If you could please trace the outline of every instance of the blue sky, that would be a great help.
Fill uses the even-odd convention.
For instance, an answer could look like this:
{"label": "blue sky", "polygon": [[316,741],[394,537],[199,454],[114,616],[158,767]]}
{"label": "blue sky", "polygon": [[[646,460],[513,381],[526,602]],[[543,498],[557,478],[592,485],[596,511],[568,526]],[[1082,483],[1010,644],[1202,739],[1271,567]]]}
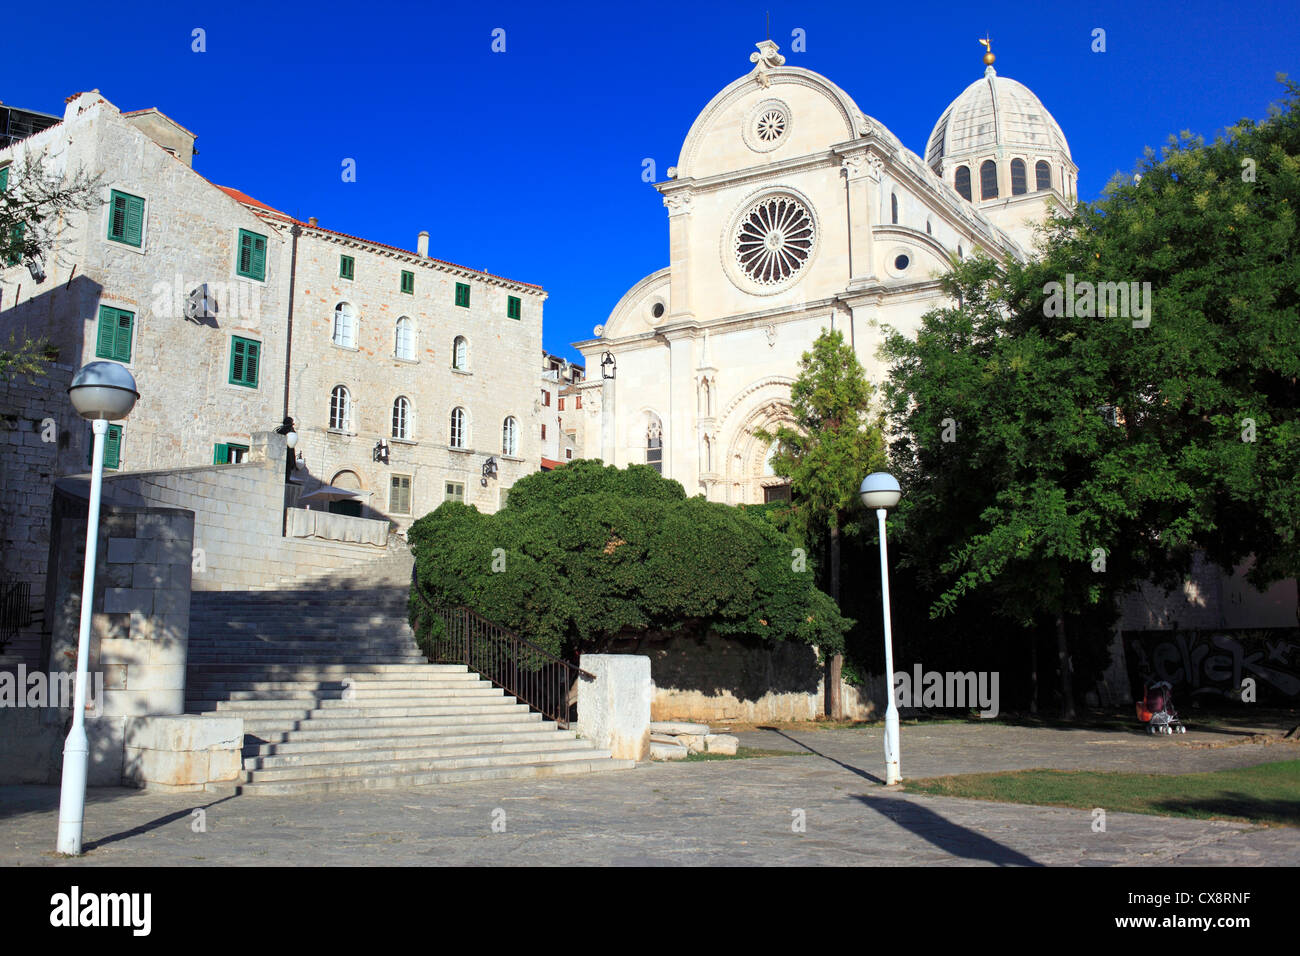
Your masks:
{"label": "blue sky", "polygon": [[[588,337],[630,285],[667,263],[666,211],[657,193],[641,179],[643,160],[651,158],[662,181],[695,117],[719,89],[751,69],[748,57],[764,34],[765,11],[788,63],[826,74],[918,154],[944,107],[983,71],[976,37],[991,34],[999,72],[1033,88],[1064,129],[1080,172],[1080,197],[1093,199],[1116,170],[1130,171],[1144,149],[1185,128],[1208,136],[1242,117],[1260,118],[1281,94],[1277,71],[1300,79],[1300,4],[1290,2],[1208,3],[860,3],[784,2],[660,4],[564,3],[381,4],[377,3],[115,4],[69,0],[58,7],[59,28],[51,30],[49,7],[32,3],[7,8],[0,101],[59,114],[67,94],[96,87],[122,110],[155,106],[198,134],[196,170],[303,219],[315,215],[324,226],[407,248],[428,228],[431,255],[546,287],[545,347],[576,358],[568,343]],[[193,28],[206,30],[206,53],[191,52]],[[357,182],[342,182],[343,159],[356,159]],[[506,52],[490,51],[495,28],[505,29]],[[795,28],[805,31],[807,52],[790,51]],[[1095,28],[1105,29],[1106,52],[1091,51]]]}

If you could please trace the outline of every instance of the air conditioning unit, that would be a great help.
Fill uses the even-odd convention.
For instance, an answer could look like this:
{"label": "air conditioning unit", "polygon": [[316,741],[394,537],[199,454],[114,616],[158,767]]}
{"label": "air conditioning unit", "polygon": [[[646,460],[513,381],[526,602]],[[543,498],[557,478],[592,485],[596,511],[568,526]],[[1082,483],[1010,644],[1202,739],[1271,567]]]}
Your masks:
{"label": "air conditioning unit", "polygon": [[204,283],[189,294],[186,301],[185,316],[188,320],[197,321],[217,318],[218,306],[215,295],[209,289],[208,284]]}

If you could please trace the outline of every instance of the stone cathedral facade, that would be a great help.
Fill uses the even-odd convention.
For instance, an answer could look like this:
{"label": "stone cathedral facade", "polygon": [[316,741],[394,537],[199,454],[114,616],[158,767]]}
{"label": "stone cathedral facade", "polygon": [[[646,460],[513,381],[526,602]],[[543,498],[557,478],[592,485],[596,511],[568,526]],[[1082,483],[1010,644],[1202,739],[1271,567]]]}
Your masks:
{"label": "stone cathedral facade", "polygon": [[1075,201],[1077,172],[1061,128],[1029,88],[997,74],[987,53],[984,72],[942,112],[921,158],[860,108],[841,87],[811,70],[786,65],[775,44],[766,40],[750,58],[754,69],[721,90],[695,119],[667,181],[656,184],[668,213],[668,266],[634,284],[591,338],[576,344],[592,373],[583,385],[587,455],[613,464],[650,463],[694,493],[725,503],[759,503],[786,490],[770,468],[771,448],[753,435],[790,421],[789,400],[800,357],[825,327],[842,330],[874,382],[887,372],[876,355],[884,325],[914,334],[924,313],[942,303],[940,277],[954,261],[980,252],[1002,261],[1033,256],[1033,232],[1052,204],[1067,208]]}

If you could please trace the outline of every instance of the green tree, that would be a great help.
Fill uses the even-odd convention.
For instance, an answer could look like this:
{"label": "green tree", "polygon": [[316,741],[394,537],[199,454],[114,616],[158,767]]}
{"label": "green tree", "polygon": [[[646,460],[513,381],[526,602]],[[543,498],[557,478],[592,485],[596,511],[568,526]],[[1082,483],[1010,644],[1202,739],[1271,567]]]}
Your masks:
{"label": "green tree", "polygon": [[[886,460],[880,423],[869,418],[873,390],[853,350],[838,331],[824,331],[801,358],[799,374],[791,389],[792,426],[784,425],[771,432],[761,430],[755,434],[760,440],[778,443],[771,463],[776,474],[791,479],[794,523],[810,546],[826,539],[828,555],[829,593],[836,604],[840,604],[841,536],[858,503],[858,487],[867,473],[884,468]],[[843,719],[843,707],[840,680],[844,655],[837,653],[829,655],[826,679],[827,711],[835,719]]]}
{"label": "green tree", "polygon": [[[574,655],[631,633],[685,631],[808,643],[830,652],[840,650],[851,623],[792,561],[794,541],[760,513],[685,496],[681,486],[642,464],[619,469],[593,461],[576,461],[558,470],[528,475],[513,486],[507,507],[490,516],[452,501],[414,523],[409,532],[419,586],[436,607],[466,606],[557,654]],[[418,634],[426,630],[415,597],[411,605]]]}
{"label": "green tree", "polygon": [[[1173,585],[1199,548],[1226,569],[1254,554],[1252,579],[1258,586],[1300,572],[1300,495],[1295,464],[1300,458],[1300,339],[1297,207],[1300,202],[1300,134],[1296,86],[1287,83],[1288,101],[1265,123],[1243,121],[1209,146],[1187,134],[1157,158],[1149,154],[1135,177],[1116,179],[1099,201],[1049,223],[1041,261],[1001,266],[982,258],[955,265],[945,284],[954,306],[928,313],[915,340],[892,332],[883,350],[893,365],[887,392],[896,439],[892,450],[907,492],[897,517],[914,577],[932,584],[934,615],[951,613],[962,598],[979,593],[999,616],[1027,627],[1049,624],[1056,632],[1062,713],[1074,714],[1069,662],[1072,624],[1091,619],[1097,641],[1108,641],[1117,595],[1147,579]],[[1131,294],[1150,282],[1149,310],[1095,292],[1115,282]]]}
{"label": "green tree", "polygon": [[[59,234],[70,214],[95,208],[100,204],[98,177],[80,171],[68,177],[48,172],[41,154],[29,152],[20,164],[12,164],[0,170],[0,264],[7,266],[24,265],[37,285],[44,281],[46,263],[64,243]],[[6,347],[0,348],[0,381],[7,381],[16,375],[33,376],[44,372],[43,362],[47,348],[45,340],[26,338],[21,341],[11,335]]]}

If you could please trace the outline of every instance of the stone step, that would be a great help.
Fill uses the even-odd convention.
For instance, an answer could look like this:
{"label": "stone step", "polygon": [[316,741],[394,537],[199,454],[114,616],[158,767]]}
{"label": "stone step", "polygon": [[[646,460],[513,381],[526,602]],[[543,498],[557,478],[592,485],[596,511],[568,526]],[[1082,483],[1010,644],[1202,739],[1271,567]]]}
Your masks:
{"label": "stone step", "polygon": [[380,679],[354,679],[346,683],[342,680],[328,681],[245,681],[219,682],[196,680],[187,682],[187,690],[196,699],[259,699],[247,695],[265,694],[271,697],[284,697],[300,694],[327,694],[352,690],[358,697],[371,693],[394,691],[437,692],[452,692],[465,688],[476,687],[485,682],[466,674],[464,679],[458,680],[445,677],[417,680],[412,678]]}
{"label": "stone step", "polygon": [[233,695],[208,697],[190,696],[187,689],[186,708],[202,712],[220,710],[246,710],[301,709],[313,703],[321,711],[348,707],[386,709],[452,703],[479,703],[505,698],[504,690],[486,684],[437,693],[421,693],[417,690],[401,689],[394,692],[374,691],[345,696],[346,692],[340,691],[322,693],[296,692],[292,695],[273,695],[266,692],[252,692],[255,696],[241,697]]}
{"label": "stone step", "polygon": [[[350,778],[392,778],[440,771],[507,766],[517,764],[538,764],[611,757],[609,751],[601,751],[587,746],[578,751],[527,751],[505,754],[491,754],[366,761],[328,766],[328,779],[333,781]],[[245,770],[242,778],[246,783],[279,782],[312,777],[319,768],[290,766],[257,770]]]}
{"label": "stone step", "polygon": [[[380,666],[405,663],[415,665],[425,660],[417,655],[381,655],[377,654],[315,655],[280,653],[257,654],[256,660],[259,666],[273,665],[292,666],[310,666],[314,664],[333,664],[347,666],[373,665]],[[250,661],[249,655],[226,654],[201,655],[190,658],[186,665],[226,666],[243,664]]]}
{"label": "stone step", "polygon": [[[245,735],[268,741],[272,739],[271,735],[320,730],[349,730],[381,727],[410,728],[413,733],[424,724],[435,725],[457,720],[463,723],[484,720],[498,722],[505,718],[515,718],[521,721],[541,719],[541,715],[524,707],[513,710],[482,708],[453,709],[441,714],[423,714],[313,717],[305,715],[293,717],[282,714],[272,714],[252,716],[243,714]],[[213,715],[227,715],[214,711]]]}
{"label": "stone step", "polygon": [[412,743],[404,742],[394,745],[393,741],[371,742],[372,747],[364,750],[335,750],[267,755],[243,756],[244,772],[303,768],[340,767],[356,765],[380,766],[413,761],[454,759],[497,755],[581,753],[589,757],[593,749],[588,742],[572,738],[566,739],[550,735],[521,735],[517,741],[508,735],[482,735],[477,741],[463,742]]}
{"label": "stone step", "polygon": [[334,736],[307,739],[296,733],[291,740],[274,742],[262,741],[246,741],[242,751],[244,757],[265,757],[301,754],[345,754],[354,752],[363,754],[383,749],[399,749],[408,747],[461,746],[495,742],[537,740],[577,740],[574,731],[557,729],[552,722],[532,722],[527,724],[479,724],[430,728],[431,732],[414,735],[394,735],[390,729],[364,737],[355,733],[345,737],[333,731]]}
{"label": "stone step", "polygon": [[196,663],[192,661],[187,666],[187,678],[203,680],[311,680],[338,679],[368,675],[403,675],[424,671],[469,674],[466,665],[417,663],[352,665],[333,662],[295,663],[218,662],[210,663]]}
{"label": "stone step", "polygon": [[406,701],[387,706],[381,703],[366,703],[360,706],[354,701],[320,702],[324,704],[337,703],[336,707],[319,707],[303,706],[303,702],[287,702],[288,706],[275,706],[281,702],[265,701],[220,701],[215,708],[200,709],[194,708],[197,712],[223,716],[243,716],[247,726],[258,721],[313,720],[344,721],[365,719],[374,720],[471,714],[499,714],[528,711],[527,705],[516,702],[513,698],[500,696],[493,698],[459,700],[451,698],[436,703],[424,698],[414,702]]}
{"label": "stone step", "polygon": [[506,766],[495,766],[413,773],[380,777],[304,778],[266,782],[245,783],[236,789],[242,795],[272,795],[329,792],[351,792],[509,779],[525,779],[539,777],[631,769],[636,763],[630,760],[616,760],[594,750],[590,756],[542,763],[523,763]]}
{"label": "stone step", "polygon": [[310,746],[321,744],[336,748],[352,742],[362,745],[377,739],[381,742],[397,737],[417,739],[422,737],[476,733],[506,733],[513,734],[537,731],[560,732],[555,722],[541,719],[539,714],[531,713],[485,717],[477,715],[406,721],[375,726],[370,724],[339,728],[322,728],[311,724],[299,730],[268,731],[254,735],[246,729],[245,748],[265,746]]}

